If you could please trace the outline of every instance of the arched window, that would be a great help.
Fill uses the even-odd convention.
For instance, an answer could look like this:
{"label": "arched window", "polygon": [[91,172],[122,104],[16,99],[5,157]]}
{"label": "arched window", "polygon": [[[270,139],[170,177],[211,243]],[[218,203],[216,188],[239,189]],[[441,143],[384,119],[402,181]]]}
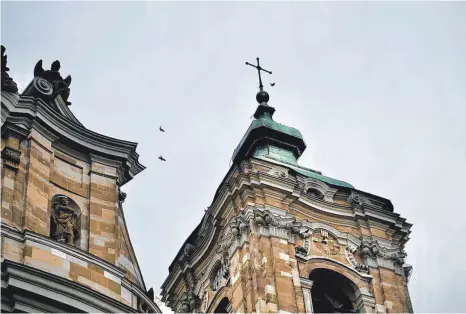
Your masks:
{"label": "arched window", "polygon": [[52,199],[52,208],[50,220],[50,237],[53,239],[66,244],[80,247],[81,211],[78,205],[70,198],[64,195],[55,195]]}
{"label": "arched window", "polygon": [[226,297],[224,297],[219,303],[213,313],[230,313],[232,309],[231,306],[231,304],[228,298]]}
{"label": "arched window", "polygon": [[316,313],[358,313],[356,306],[356,298],[355,294],[357,289],[356,285],[346,277],[336,272],[326,269],[314,269],[308,278],[313,281],[311,292],[313,312]]}
{"label": "arched window", "polygon": [[307,191],[307,195],[312,198],[322,199],[323,198],[323,194],[318,190],[313,188],[309,188]]}

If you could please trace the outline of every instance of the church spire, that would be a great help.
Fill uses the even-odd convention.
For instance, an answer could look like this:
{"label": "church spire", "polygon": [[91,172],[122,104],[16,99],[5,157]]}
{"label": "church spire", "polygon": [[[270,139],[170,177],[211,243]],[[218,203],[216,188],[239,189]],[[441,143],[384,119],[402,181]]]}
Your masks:
{"label": "church spire", "polygon": [[257,66],[246,62],[246,64],[257,69],[259,80],[259,91],[256,95],[256,99],[259,104],[254,114],[255,119],[251,124],[246,133],[235,150],[232,159],[236,164],[247,158],[263,156],[279,160],[291,164],[297,164],[297,160],[306,148],[302,135],[297,129],[283,125],[274,121],[272,117],[275,111],[274,108],[268,105],[269,95],[263,88],[261,75],[261,71],[271,74],[273,73],[265,69],[260,66],[259,58],[257,58]]}

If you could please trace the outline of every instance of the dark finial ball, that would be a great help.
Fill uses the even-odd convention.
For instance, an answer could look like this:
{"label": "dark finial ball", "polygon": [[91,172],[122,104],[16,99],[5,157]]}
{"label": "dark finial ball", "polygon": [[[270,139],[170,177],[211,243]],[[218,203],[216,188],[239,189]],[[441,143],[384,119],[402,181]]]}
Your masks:
{"label": "dark finial ball", "polygon": [[256,99],[259,104],[266,103],[269,101],[269,94],[265,91],[259,91],[256,95]]}

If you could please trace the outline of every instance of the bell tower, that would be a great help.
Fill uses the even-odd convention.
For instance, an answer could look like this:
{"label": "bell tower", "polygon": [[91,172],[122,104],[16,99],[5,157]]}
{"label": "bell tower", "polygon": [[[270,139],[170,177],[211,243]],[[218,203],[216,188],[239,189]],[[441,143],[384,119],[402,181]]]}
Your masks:
{"label": "bell tower", "polygon": [[409,238],[411,225],[395,211],[390,200],[357,189],[347,182],[325,176],[319,171],[300,166],[297,161],[306,148],[303,137],[297,129],[276,122],[273,117],[275,109],[268,104],[270,96],[263,89],[260,75],[262,68],[257,61],[260,89],[255,98],[259,103],[250,126],[236,148],[232,157],[233,163],[217,190],[212,202],[198,226],[190,235],[169,267],[169,274],[162,286],[163,301],[176,312],[229,313],[359,313],[413,312],[407,287],[411,266],[405,263],[406,254],[403,247]]}

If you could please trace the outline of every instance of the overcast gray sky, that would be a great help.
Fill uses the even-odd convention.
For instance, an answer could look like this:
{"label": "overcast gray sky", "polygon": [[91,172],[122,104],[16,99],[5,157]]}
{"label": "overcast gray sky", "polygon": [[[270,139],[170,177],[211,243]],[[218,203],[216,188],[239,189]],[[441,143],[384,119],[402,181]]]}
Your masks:
{"label": "overcast gray sky", "polygon": [[[466,3],[421,3],[253,2],[152,3],[106,2],[1,2],[1,43],[6,46],[11,76],[23,87],[32,79],[34,63],[43,58],[45,67],[58,58],[61,62],[63,76],[72,75],[71,110],[88,129],[113,137],[139,142],[140,161],[148,168],[122,189],[129,193],[125,205],[126,220],[147,286],[159,289],[168,272],[168,267],[183,242],[200,220],[228,168],[232,152],[246,130],[256,107],[257,76],[254,70],[243,63],[260,57],[262,66],[274,72],[264,78],[265,83],[276,82],[276,87],[268,88],[277,121],[298,128],[309,145],[300,161],[302,165],[322,171],[326,175],[349,182],[359,189],[391,199],[397,212],[414,224],[411,240],[407,246],[408,262],[415,267],[409,286],[415,312],[465,312],[466,254],[464,250],[466,219],[464,200],[466,171]],[[162,164],[157,158],[162,153],[168,161]],[[167,133],[158,132],[159,124]]]}

